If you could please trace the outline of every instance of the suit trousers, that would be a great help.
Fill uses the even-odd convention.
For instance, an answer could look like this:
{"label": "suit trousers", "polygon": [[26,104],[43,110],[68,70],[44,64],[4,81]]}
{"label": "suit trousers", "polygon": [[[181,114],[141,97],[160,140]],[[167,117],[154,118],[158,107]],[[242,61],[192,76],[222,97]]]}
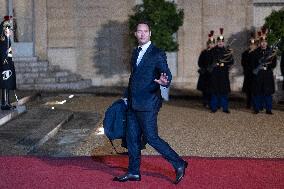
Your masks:
{"label": "suit trousers", "polygon": [[129,162],[128,173],[135,174],[140,174],[141,154],[140,145],[141,147],[141,138],[142,132],[144,138],[149,145],[153,147],[156,151],[162,155],[166,160],[170,162],[175,169],[183,165],[185,163],[178,154],[162,139],[158,135],[157,121],[158,111],[136,111],[130,109],[127,113],[127,125],[126,134],[127,146],[128,150]]}

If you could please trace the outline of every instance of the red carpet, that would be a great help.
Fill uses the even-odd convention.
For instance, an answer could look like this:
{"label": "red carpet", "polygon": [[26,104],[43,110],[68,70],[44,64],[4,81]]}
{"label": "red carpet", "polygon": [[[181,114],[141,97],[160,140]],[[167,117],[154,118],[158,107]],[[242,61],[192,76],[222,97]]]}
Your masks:
{"label": "red carpet", "polygon": [[175,176],[173,169],[161,156],[143,156],[141,169],[142,181],[140,182],[117,183],[112,181],[113,177],[124,173],[127,167],[127,156],[106,156],[93,158],[89,157],[63,158],[46,158],[22,156],[6,157],[1,156],[0,159],[0,189],[37,189],[48,188],[53,189],[62,188],[87,189],[91,188],[108,189],[108,188],[123,189],[128,188],[133,189],[137,188],[154,189],[180,188],[195,189],[203,188],[206,189],[220,188],[229,189],[240,189],[244,188],[251,189],[276,189],[284,188],[284,159],[253,159],[231,158],[210,158],[184,157],[189,162],[189,166],[186,171],[186,175],[180,184],[176,186],[171,183]]}

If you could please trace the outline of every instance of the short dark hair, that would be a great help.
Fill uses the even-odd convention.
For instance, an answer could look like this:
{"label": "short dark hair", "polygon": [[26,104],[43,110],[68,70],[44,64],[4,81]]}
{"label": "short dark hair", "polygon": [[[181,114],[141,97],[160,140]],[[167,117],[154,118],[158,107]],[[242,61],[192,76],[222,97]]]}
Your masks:
{"label": "short dark hair", "polygon": [[150,32],[151,30],[151,26],[149,22],[150,21],[145,20],[141,20],[137,22],[135,29],[136,32],[137,30],[137,28],[139,24],[144,24],[148,26]]}

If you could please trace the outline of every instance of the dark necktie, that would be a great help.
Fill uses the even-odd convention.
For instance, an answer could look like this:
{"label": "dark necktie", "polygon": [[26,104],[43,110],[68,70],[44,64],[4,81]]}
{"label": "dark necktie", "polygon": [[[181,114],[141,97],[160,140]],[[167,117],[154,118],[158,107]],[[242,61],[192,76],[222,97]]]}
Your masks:
{"label": "dark necktie", "polygon": [[139,55],[139,53],[142,49],[143,48],[139,47],[135,49],[137,50],[134,51],[135,55],[134,53],[133,64],[133,71],[135,72],[137,66],[136,61],[137,63],[137,59]]}
{"label": "dark necktie", "polygon": [[136,61],[138,57],[140,52],[142,49],[141,47],[138,47],[136,51],[137,54],[136,59]]}
{"label": "dark necktie", "polygon": [[136,66],[137,64],[137,67],[140,62],[138,64],[137,60],[138,61],[139,54],[142,49],[140,46],[137,51]]}
{"label": "dark necktie", "polygon": [[139,55],[139,53],[142,49],[143,48],[139,47],[135,49],[134,54],[135,52],[133,59],[134,57],[135,64]]}

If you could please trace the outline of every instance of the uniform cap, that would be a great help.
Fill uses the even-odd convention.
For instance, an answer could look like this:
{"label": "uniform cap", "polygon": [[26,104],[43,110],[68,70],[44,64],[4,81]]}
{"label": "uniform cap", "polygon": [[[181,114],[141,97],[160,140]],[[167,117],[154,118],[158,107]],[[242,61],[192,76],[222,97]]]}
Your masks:
{"label": "uniform cap", "polygon": [[220,28],[219,31],[220,29],[220,34],[217,38],[217,41],[221,41],[220,40],[224,41],[224,35],[223,37],[224,28]]}

